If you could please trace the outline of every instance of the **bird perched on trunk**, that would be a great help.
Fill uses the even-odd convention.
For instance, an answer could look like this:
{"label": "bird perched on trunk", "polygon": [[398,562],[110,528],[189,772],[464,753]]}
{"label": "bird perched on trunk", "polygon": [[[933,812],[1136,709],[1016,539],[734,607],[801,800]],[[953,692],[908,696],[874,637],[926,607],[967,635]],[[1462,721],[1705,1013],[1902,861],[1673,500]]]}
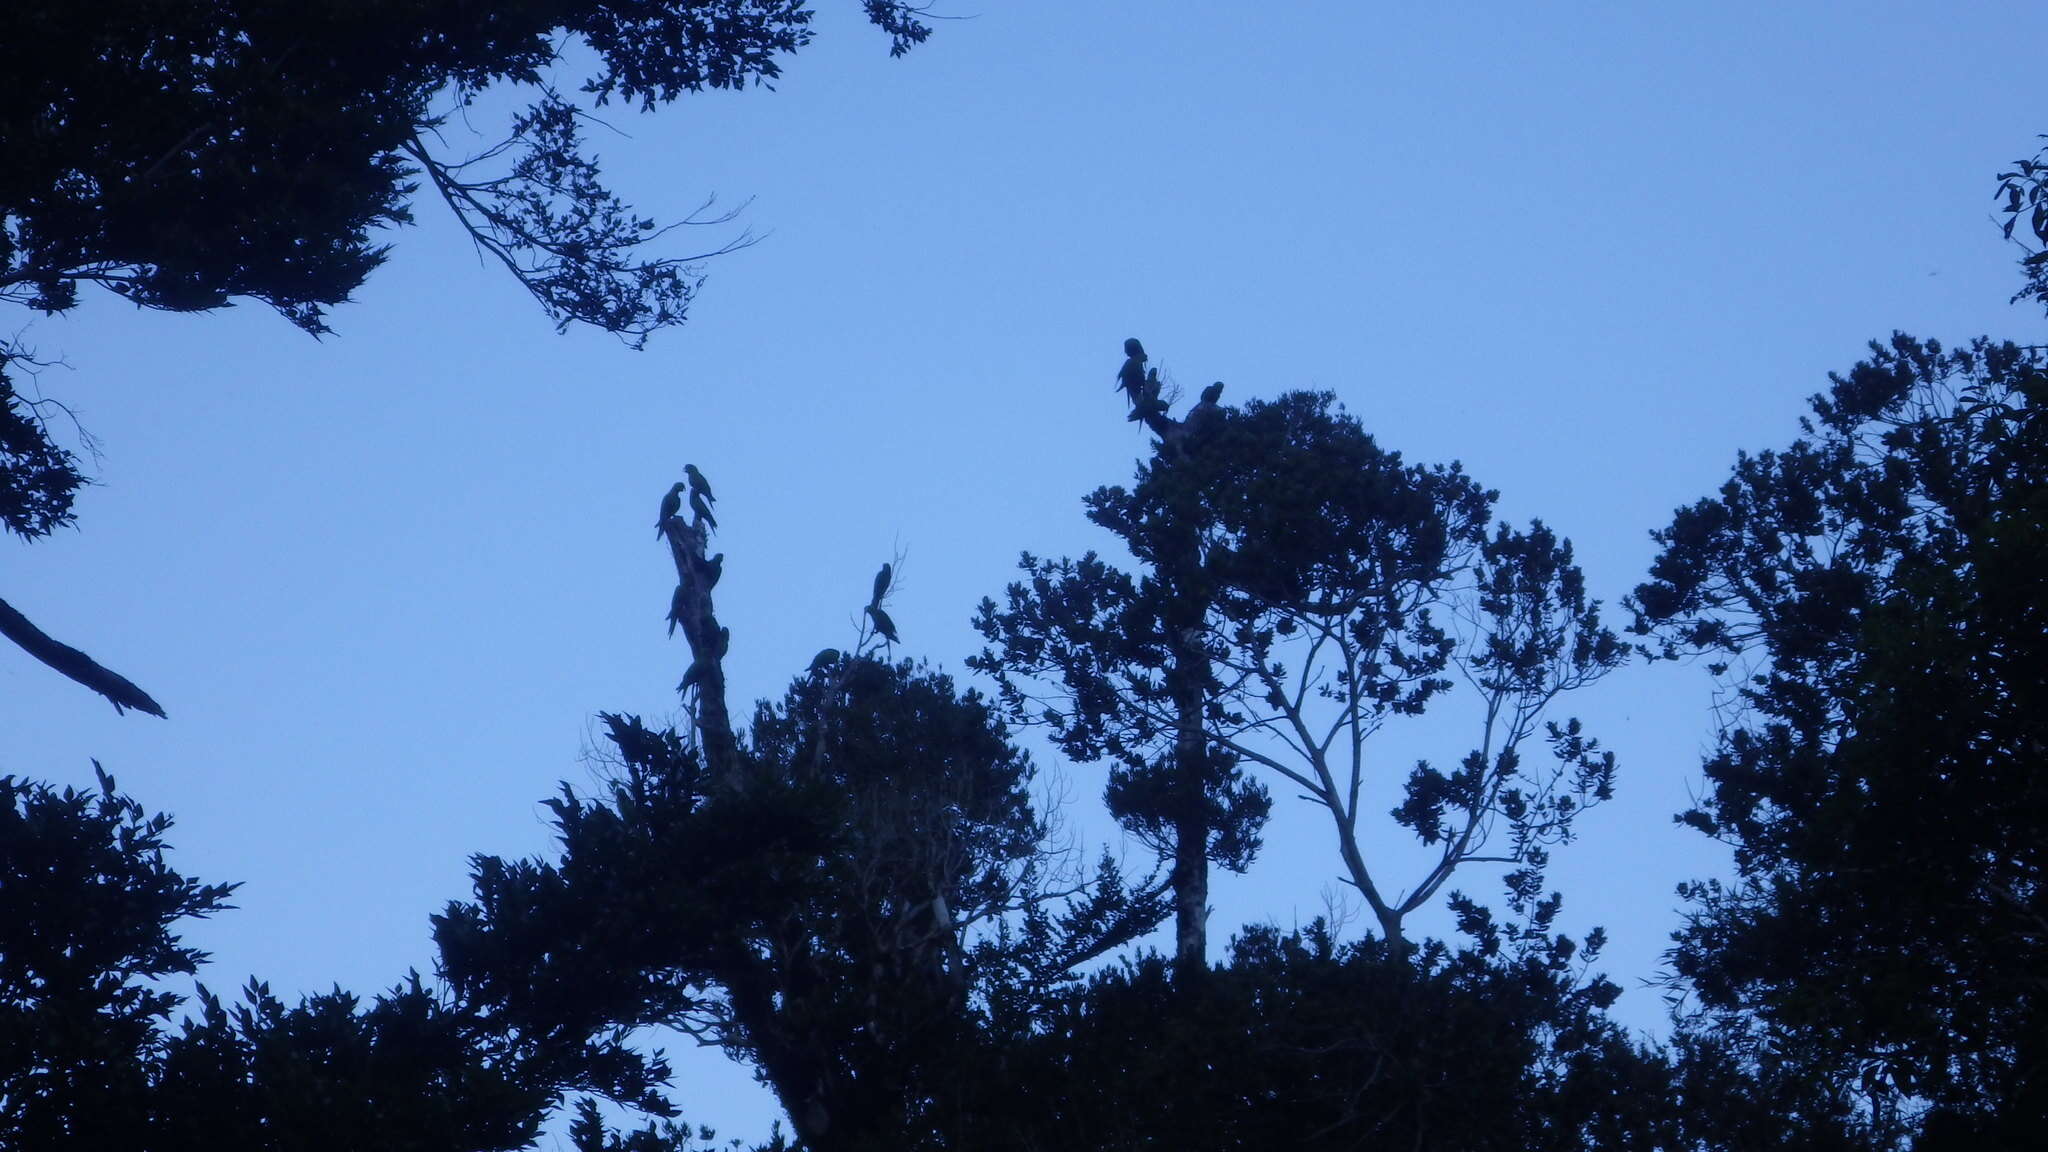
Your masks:
{"label": "bird perched on trunk", "polygon": [[897,643],[899,638],[894,623],[885,611],[874,604],[870,604],[864,610],[873,622],[876,632],[891,644]]}
{"label": "bird perched on trunk", "polygon": [[686,488],[685,484],[680,482],[673,485],[661,500],[657,528],[657,538],[664,534],[671,519],[679,513],[682,501],[682,494]]}
{"label": "bird perched on trunk", "polygon": [[1129,338],[1124,343],[1126,358],[1117,376],[1117,386],[1126,392],[1128,401],[1136,408],[1144,395],[1146,354],[1141,343],[1135,338]]}
{"label": "bird perched on trunk", "polygon": [[667,619],[669,624],[668,635],[672,637],[676,628],[682,621],[687,608],[687,599],[685,586],[679,583],[674,589]]}
{"label": "bird perched on trunk", "polygon": [[701,493],[693,490],[690,494],[690,504],[693,515],[699,521],[706,523],[715,530],[717,523]]}
{"label": "bird perched on trunk", "polygon": [[694,565],[707,590],[714,588],[722,575],[723,553],[719,553],[706,560],[696,559]]}
{"label": "bird perched on trunk", "polygon": [[892,565],[885,562],[874,579],[870,605],[878,607],[889,589],[892,577]]}
{"label": "bird perched on trunk", "polygon": [[706,479],[694,464],[685,464],[685,471],[689,484],[689,489],[693,494],[700,495],[708,502],[715,503],[715,497]]}

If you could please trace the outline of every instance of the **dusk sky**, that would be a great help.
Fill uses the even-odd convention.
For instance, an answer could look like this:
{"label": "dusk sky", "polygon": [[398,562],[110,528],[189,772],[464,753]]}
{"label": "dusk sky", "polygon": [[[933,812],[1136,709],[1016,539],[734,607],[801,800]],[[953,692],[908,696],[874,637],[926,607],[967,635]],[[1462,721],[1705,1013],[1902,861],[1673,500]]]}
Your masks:
{"label": "dusk sky", "polygon": [[[1332,390],[1382,444],[1417,462],[1462,461],[1514,523],[1540,518],[1570,538],[1615,627],[1673,509],[1713,492],[1741,451],[1789,442],[1808,396],[1896,329],[1941,339],[2047,340],[1993,216],[1995,175],[2048,129],[2032,91],[2048,17],[2038,4],[1463,6],[1205,2],[942,4],[932,40],[896,61],[853,3],[830,0],[775,89],[693,96],[648,116],[613,107],[597,147],[617,188],[648,214],[673,219],[714,194],[741,219],[679,236],[684,251],[715,248],[751,228],[759,243],[713,261],[690,322],[636,352],[595,331],[555,332],[535,304],[430,200],[321,342],[253,303],[209,316],[142,313],[103,293],[61,320],[16,312],[6,329],[56,366],[34,383],[72,406],[104,450],[71,532],[8,550],[0,596],[156,696],[169,720],[126,714],[10,646],[0,652],[1,772],[88,785],[95,757],[146,805],[176,816],[174,865],[208,881],[243,881],[235,911],[191,929],[217,991],[257,975],[285,995],[339,985],[368,993],[432,963],[427,916],[467,892],[467,857],[547,850],[546,798],[562,779],[587,789],[598,710],[672,718],[688,648],[662,624],[675,573],[653,530],[659,496],[695,462],[717,489],[733,703],[778,695],[818,649],[850,642],[876,566],[901,551],[897,650],[963,676],[976,601],[1002,592],[1021,550],[1057,557],[1114,545],[1081,515],[1084,493],[1128,478],[1147,445],[1111,384],[1129,335],[1184,389],[1224,380],[1226,403],[1302,389]],[[1714,729],[1704,668],[1634,664],[1562,705],[1620,757],[1619,796],[1587,816],[1553,871],[1571,931],[1606,925],[1623,1021],[1655,1035],[1666,1011],[1650,979],[1679,915],[1673,885],[1726,866],[1716,846],[1670,821],[1696,791]],[[1212,947],[1247,922],[1307,923],[1339,873],[1326,817],[1275,786],[1276,814],[1252,872],[1215,881]],[[676,1096],[691,1121],[758,1136],[775,1108],[744,1072],[709,1054],[686,1060]],[[1475,728],[1455,692],[1435,718],[1377,739],[1389,794],[1416,757],[1457,760]],[[1120,844],[1099,803],[1103,771],[1038,751],[1084,842]],[[446,128],[449,151],[482,146],[498,122],[484,105]],[[1398,852],[1408,835],[1384,819],[1368,830]],[[1459,886],[1491,901],[1499,884],[1478,873]]]}

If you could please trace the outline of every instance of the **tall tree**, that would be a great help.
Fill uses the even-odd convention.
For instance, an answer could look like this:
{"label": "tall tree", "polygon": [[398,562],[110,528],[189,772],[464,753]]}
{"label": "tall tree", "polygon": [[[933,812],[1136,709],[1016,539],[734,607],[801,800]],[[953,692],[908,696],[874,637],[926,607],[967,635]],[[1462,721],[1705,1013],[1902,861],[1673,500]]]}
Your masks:
{"label": "tall tree", "polygon": [[1718,495],[1681,510],[1656,537],[1663,550],[1634,598],[1639,627],[1667,655],[1706,653],[1724,682],[1729,718],[1705,770],[1712,791],[1682,819],[1735,848],[1736,882],[1690,885],[1691,914],[1671,956],[1706,1017],[1702,1026],[1736,1038],[1768,1036],[1773,1056],[1859,1108],[1879,1142],[1926,1149],[2036,1147],[2048,1112],[2048,832],[2048,702],[2040,669],[2048,662],[2048,599],[2040,594],[2048,557],[2048,365],[2040,351],[1980,340],[1957,350],[1898,334],[1814,400],[1791,447],[1742,456]]}
{"label": "tall tree", "polygon": [[[1030,1028],[1034,1006],[1073,979],[1076,968],[1157,926],[1158,902],[1127,893],[1107,860],[1086,884],[1053,848],[1027,793],[1033,768],[987,703],[934,672],[881,658],[886,637],[866,628],[848,653],[826,649],[775,704],[761,703],[742,733],[729,723],[723,663],[731,634],[715,615],[705,516],[685,522],[670,509],[661,522],[681,583],[670,604],[692,652],[684,685],[692,720],[680,733],[614,714],[605,718],[617,761],[599,797],[565,794],[551,802],[562,843],[559,861],[476,859],[474,900],[452,905],[435,921],[444,976],[502,1032],[560,1051],[601,1036],[587,1051],[593,1069],[639,1066],[624,1042],[645,1026],[674,1027],[749,1064],[779,1098],[803,1147],[820,1151],[939,1147],[1002,1089],[998,1057],[1008,1037]],[[887,596],[887,576],[877,577],[871,608]]]}
{"label": "tall tree", "polygon": [[[973,664],[997,677],[1004,702],[1019,719],[1045,722],[1070,755],[1111,758],[1110,809],[1168,856],[1181,910],[1179,949],[1184,965],[1203,965],[1204,859],[1242,868],[1249,860],[1267,795],[1241,771],[1250,764],[1275,774],[1330,813],[1345,876],[1389,940],[1468,863],[1507,864],[1517,892],[1537,895],[1548,846],[1569,837],[1576,814],[1610,793],[1614,762],[1572,722],[1545,721],[1555,697],[1598,679],[1623,659],[1624,647],[1602,625],[1566,543],[1538,523],[1525,531],[1490,523],[1494,496],[1453,466],[1412,466],[1382,448],[1326,394],[1297,393],[1232,409],[1207,396],[1184,421],[1148,418],[1159,439],[1132,488],[1102,488],[1087,498],[1088,517],[1117,536],[1140,568],[1129,574],[1092,555],[1049,562],[1025,555],[1026,581],[1010,586],[1003,606],[984,600],[976,624],[991,645]],[[1415,764],[1393,817],[1434,850],[1434,861],[1406,888],[1394,889],[1361,828],[1370,736],[1392,717],[1422,713],[1461,678],[1479,697],[1478,740],[1453,769]],[[1547,739],[1547,764],[1524,765],[1525,744]]]}

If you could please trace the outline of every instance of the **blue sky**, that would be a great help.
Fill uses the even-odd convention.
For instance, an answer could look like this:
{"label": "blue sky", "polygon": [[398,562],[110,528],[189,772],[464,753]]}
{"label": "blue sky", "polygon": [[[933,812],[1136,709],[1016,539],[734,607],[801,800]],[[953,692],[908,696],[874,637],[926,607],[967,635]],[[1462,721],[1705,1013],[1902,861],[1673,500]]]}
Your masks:
{"label": "blue sky", "polygon": [[[106,295],[24,334],[41,353],[67,359],[40,386],[72,403],[107,451],[74,532],[6,550],[5,598],[155,694],[171,719],[126,717],[12,649],[0,653],[1,771],[85,784],[95,756],[146,804],[175,813],[178,865],[209,880],[244,880],[237,911],[195,928],[218,988],[257,973],[282,991],[380,986],[431,960],[426,915],[466,889],[466,856],[545,849],[544,797],[564,778],[581,784],[598,709],[669,715],[686,652],[661,626],[673,573],[651,530],[659,495],[693,461],[717,485],[735,696],[775,696],[818,648],[846,642],[878,562],[908,552],[895,608],[906,652],[959,671],[974,603],[1009,580],[1018,550],[1074,555],[1109,542],[1079,515],[1084,492],[1126,479],[1144,444],[1110,387],[1125,335],[1185,385],[1226,380],[1225,400],[1329,388],[1387,445],[1418,461],[1462,460],[1516,522],[1540,516],[1574,540],[1594,591],[1612,605],[1639,580],[1670,509],[1713,491],[1740,450],[1788,441],[1806,396],[1894,328],[1954,341],[1980,333],[2040,342],[2040,314],[2005,303],[2019,279],[1992,218],[1994,174],[2048,130],[2029,92],[2048,20],[2037,5],[1479,5],[1038,2],[966,9],[902,61],[840,1],[773,91],[696,96],[650,117],[619,111],[600,149],[618,185],[645,209],[673,217],[715,191],[763,241],[714,263],[691,323],[636,353],[595,332],[562,334],[429,203],[321,343],[254,305],[204,317],[143,314]],[[1603,922],[1614,940],[1604,966],[1628,987],[1656,971],[1680,880],[1722,867],[1714,847],[1668,821],[1687,801],[1712,732],[1703,670],[1631,667],[1571,706],[1621,758],[1620,791],[1554,868],[1574,928]],[[1214,929],[1316,916],[1336,859],[1315,811],[1283,804],[1261,863],[1217,885]],[[692,1119],[757,1133],[770,1106],[707,1058],[690,1062],[679,1095]],[[1387,769],[1463,752],[1454,717],[1382,742]],[[1099,768],[1065,768],[1078,827],[1101,836]],[[1641,990],[1620,1007],[1631,1024],[1654,1029],[1663,1006]]]}

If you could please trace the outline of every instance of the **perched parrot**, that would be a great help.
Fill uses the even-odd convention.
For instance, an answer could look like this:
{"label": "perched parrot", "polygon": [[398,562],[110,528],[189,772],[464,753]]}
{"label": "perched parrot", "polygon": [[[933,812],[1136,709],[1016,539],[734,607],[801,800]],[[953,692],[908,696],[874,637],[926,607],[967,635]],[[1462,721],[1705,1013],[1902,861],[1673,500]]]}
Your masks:
{"label": "perched parrot", "polygon": [[1144,367],[1147,357],[1141,343],[1135,338],[1129,338],[1124,343],[1126,358],[1117,376],[1118,386],[1126,392],[1129,400],[1134,406],[1138,404],[1144,393],[1145,372]]}
{"label": "perched parrot", "polygon": [[883,609],[871,604],[864,610],[874,623],[875,629],[886,641],[892,644],[897,643],[899,638],[893,621]]}
{"label": "perched parrot", "polygon": [[681,623],[687,607],[685,587],[679,583],[674,590],[667,619],[669,624],[668,635],[672,637],[677,626]]}
{"label": "perched parrot", "polygon": [[884,563],[874,579],[870,604],[878,607],[889,588],[892,576],[892,564]]}
{"label": "perched parrot", "polygon": [[682,494],[686,486],[682,483],[675,483],[662,499],[657,524],[657,538],[665,532],[667,524],[681,510]]}
{"label": "perched parrot", "polygon": [[694,464],[686,464],[685,469],[690,491],[694,494],[701,495],[706,501],[715,503],[715,497],[706,479]]}

